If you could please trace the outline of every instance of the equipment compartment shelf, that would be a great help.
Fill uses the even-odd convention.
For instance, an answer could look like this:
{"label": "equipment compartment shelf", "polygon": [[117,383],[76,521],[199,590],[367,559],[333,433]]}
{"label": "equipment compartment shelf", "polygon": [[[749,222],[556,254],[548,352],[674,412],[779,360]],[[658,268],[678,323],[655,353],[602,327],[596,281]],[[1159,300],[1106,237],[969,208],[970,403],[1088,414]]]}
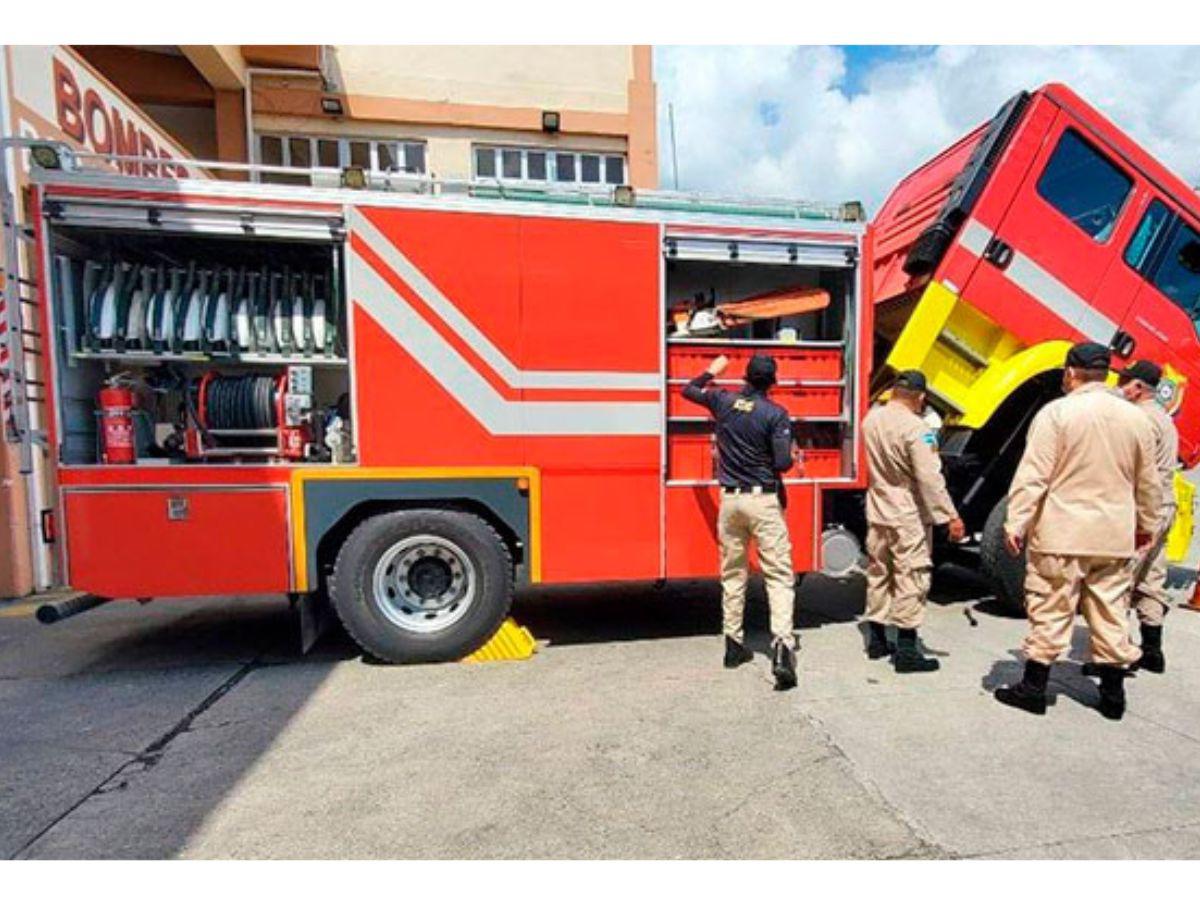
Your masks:
{"label": "equipment compartment shelf", "polygon": [[[667,350],[667,379],[690,379],[702,373],[715,358],[724,354],[729,360],[729,366],[722,375],[722,380],[740,381],[744,375],[746,366],[762,343],[749,346],[744,342],[734,345],[717,342],[690,342],[684,343],[670,343]],[[808,345],[788,344],[774,344],[769,351],[777,363],[777,376],[780,383],[799,381],[839,382],[843,377],[843,347],[839,344]]]}
{"label": "equipment compartment shelf", "polygon": [[[838,418],[842,411],[842,387],[837,383],[829,385],[778,384],[770,391],[770,399],[784,408],[793,419],[809,420],[815,418]],[[673,385],[669,388],[667,407],[669,417],[673,419],[693,417],[703,408],[686,399],[682,394],[683,386]]]}
{"label": "equipment compartment shelf", "polygon": [[184,363],[226,365],[307,365],[315,367],[344,367],[349,363],[345,357],[259,354],[207,354],[203,352],[167,353],[154,353],[150,351],[74,351],[69,355],[76,360],[105,361],[119,362],[134,365],[153,365],[161,363]]}

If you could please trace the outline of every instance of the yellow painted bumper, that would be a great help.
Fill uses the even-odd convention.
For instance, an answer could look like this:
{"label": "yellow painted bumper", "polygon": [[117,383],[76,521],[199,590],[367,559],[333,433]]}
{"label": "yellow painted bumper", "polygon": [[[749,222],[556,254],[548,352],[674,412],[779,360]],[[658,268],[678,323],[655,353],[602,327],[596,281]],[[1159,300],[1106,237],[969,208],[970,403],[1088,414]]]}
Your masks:
{"label": "yellow painted bumper", "polygon": [[1017,388],[1039,374],[1062,367],[1070,343],[1066,341],[1047,341],[1027,348],[1011,334],[965,302],[943,284],[935,282],[927,286],[890,353],[887,362],[895,370],[920,369],[926,376],[933,395],[951,408],[948,424],[980,428]]}

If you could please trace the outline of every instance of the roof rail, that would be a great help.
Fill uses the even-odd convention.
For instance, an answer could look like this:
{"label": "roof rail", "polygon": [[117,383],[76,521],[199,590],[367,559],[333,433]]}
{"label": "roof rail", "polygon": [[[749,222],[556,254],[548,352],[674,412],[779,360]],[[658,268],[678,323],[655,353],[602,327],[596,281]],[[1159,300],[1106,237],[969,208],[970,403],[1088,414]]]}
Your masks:
{"label": "roof rail", "polygon": [[490,199],[604,207],[626,207],[741,216],[859,222],[865,218],[861,202],[825,203],[785,198],[752,198],[674,191],[636,189],[628,185],[567,185],[510,181],[496,178],[467,180],[396,171],[377,172],[351,166],[344,169],[321,167],[302,169],[284,166],[207,160],[179,159],[78,151],[61,142],[44,141],[32,148],[31,163],[43,169],[56,169],[77,174],[113,175],[113,169],[125,177],[188,177],[196,168],[210,173],[225,172],[249,175],[254,182],[294,184],[297,177],[318,188],[347,188],[394,193],[411,193],[432,196],[466,196]]}

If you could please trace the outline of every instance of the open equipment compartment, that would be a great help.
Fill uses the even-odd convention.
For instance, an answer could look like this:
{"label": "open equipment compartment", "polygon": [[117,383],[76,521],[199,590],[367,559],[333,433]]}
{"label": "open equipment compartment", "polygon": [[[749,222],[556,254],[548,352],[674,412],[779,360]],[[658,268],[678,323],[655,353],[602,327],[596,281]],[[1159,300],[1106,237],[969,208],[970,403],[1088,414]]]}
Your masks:
{"label": "open equipment compartment", "polygon": [[[270,213],[257,222],[255,212],[222,211],[221,216],[165,214],[146,203],[99,207],[86,203],[47,201],[47,263],[50,275],[59,459],[64,465],[242,462],[353,462],[341,217],[311,217],[300,226]],[[111,451],[113,415],[125,424],[124,454]]]}
{"label": "open equipment compartment", "polygon": [[682,388],[720,355],[728,356],[731,364],[716,384],[731,390],[739,389],[748,360],[757,352],[772,354],[778,365],[778,381],[770,397],[789,411],[803,462],[802,474],[784,479],[789,483],[852,479],[855,475],[854,430],[856,364],[853,353],[857,317],[857,254],[854,242],[829,242],[827,246],[809,246],[778,239],[709,238],[667,235],[665,246],[666,266],[667,486],[716,485],[714,426],[706,411],[682,397]]}

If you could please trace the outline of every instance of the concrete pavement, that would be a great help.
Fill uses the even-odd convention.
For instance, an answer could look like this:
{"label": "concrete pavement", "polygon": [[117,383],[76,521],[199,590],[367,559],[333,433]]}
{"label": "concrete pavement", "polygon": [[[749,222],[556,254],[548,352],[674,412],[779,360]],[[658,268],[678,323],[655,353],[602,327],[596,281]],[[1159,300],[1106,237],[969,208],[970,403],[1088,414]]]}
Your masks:
{"label": "concrete pavement", "polygon": [[[866,661],[854,616],[862,609],[862,586],[808,578],[801,593],[801,688],[787,695],[772,692],[766,656],[733,673],[720,669],[716,584],[698,583],[543,591],[521,599],[517,617],[547,644],[531,662],[395,668],[367,664],[343,638],[328,639],[309,658],[295,656],[287,610],[278,600],[112,605],[50,628],[0,606],[0,855],[22,857],[687,857],[1200,856],[1200,614],[1176,611],[1167,624],[1168,675],[1139,677],[1130,684],[1130,714],[1123,723],[1108,723],[1091,708],[1096,692],[1069,661],[1055,668],[1056,703],[1043,720],[998,705],[987,691],[1014,674],[1023,620],[1005,617],[972,579],[944,570],[938,577],[925,635],[929,649],[944,655],[941,673],[896,677],[884,663]],[[753,635],[765,632],[765,610],[756,586],[749,617]]]}

